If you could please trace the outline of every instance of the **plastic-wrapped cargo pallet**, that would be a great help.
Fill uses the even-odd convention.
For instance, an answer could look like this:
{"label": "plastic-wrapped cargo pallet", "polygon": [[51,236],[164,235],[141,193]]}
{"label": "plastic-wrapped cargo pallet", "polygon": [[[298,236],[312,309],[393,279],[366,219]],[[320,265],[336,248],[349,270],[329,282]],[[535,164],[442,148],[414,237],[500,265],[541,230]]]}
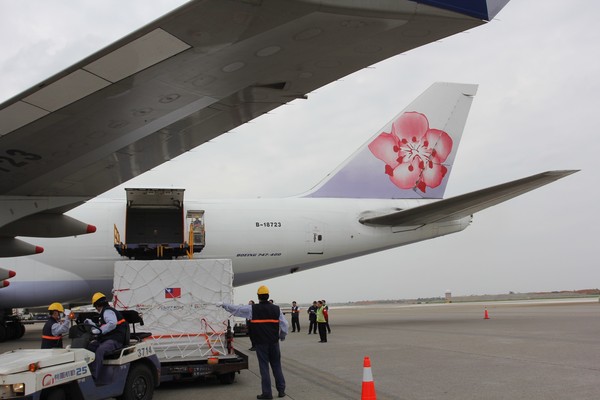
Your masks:
{"label": "plastic-wrapped cargo pallet", "polygon": [[227,323],[229,314],[221,308],[214,305],[217,301],[233,303],[233,273],[231,259],[210,259],[208,260],[172,260],[120,261],[115,263],[114,284],[114,304],[119,309],[133,309],[143,315],[144,327],[138,327],[138,331],[151,332],[152,336],[148,338],[161,361],[195,360],[213,357],[228,357],[226,335]]}

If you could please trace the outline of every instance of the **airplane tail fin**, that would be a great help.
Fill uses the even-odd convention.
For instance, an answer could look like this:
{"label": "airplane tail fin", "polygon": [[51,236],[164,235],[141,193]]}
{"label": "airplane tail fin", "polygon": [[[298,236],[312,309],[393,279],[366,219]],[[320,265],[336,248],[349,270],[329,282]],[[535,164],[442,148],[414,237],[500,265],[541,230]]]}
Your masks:
{"label": "airplane tail fin", "polygon": [[361,198],[401,199],[416,198],[442,199],[445,190],[473,98],[477,90],[477,84],[435,83],[423,93],[319,184],[302,197]]}

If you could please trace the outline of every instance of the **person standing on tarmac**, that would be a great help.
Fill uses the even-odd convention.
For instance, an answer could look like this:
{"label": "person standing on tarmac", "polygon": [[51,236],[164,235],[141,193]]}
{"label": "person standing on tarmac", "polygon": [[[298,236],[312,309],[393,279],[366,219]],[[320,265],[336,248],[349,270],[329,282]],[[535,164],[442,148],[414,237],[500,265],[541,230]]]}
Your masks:
{"label": "person standing on tarmac", "polygon": [[297,305],[296,301],[292,302],[291,312],[292,332],[300,332],[299,315],[299,308]]}
{"label": "person standing on tarmac", "polygon": [[95,359],[90,365],[90,369],[96,383],[105,383],[99,382],[98,378],[102,378],[101,374],[103,366],[104,355],[109,352],[122,348],[126,341],[127,327],[127,323],[119,311],[109,306],[108,302],[104,294],[97,292],[92,296],[92,304],[100,315],[99,321],[100,327],[96,326],[91,320],[86,319],[84,323],[92,326],[91,333],[96,336],[96,339],[91,341],[86,348],[89,350],[95,352]]}
{"label": "person standing on tarmac", "polygon": [[60,303],[55,302],[48,307],[49,317],[42,330],[42,338],[41,349],[59,348],[63,348],[62,335],[68,333],[70,326],[70,321],[67,319],[61,321],[61,317],[64,315],[65,311],[63,307]]}
{"label": "person standing on tarmac", "polygon": [[327,322],[325,316],[326,311],[323,303],[320,299],[318,302],[318,308],[316,314],[317,315],[316,320],[318,325],[318,329],[320,337],[319,343],[327,343],[327,327],[326,329]]}
{"label": "person standing on tarmac", "polygon": [[326,300],[323,299],[322,301],[324,308],[324,315],[326,322],[326,328],[328,332],[328,334],[331,334],[331,329],[329,323],[329,315],[328,313],[329,309],[327,303],[326,305]]}
{"label": "person standing on tarmac", "polygon": [[275,385],[280,398],[286,396],[285,390],[286,386],[281,366],[281,358],[279,340],[284,341],[288,331],[288,324],[279,306],[269,303],[269,289],[263,285],[258,288],[257,293],[259,304],[237,306],[220,302],[215,304],[225,309],[233,315],[251,320],[251,327],[250,334],[255,347],[260,370],[262,393],[257,395],[257,399],[273,399],[269,368],[270,364],[275,380]]}
{"label": "person standing on tarmac", "polygon": [[317,332],[317,323],[316,319],[317,317],[316,313],[318,308],[317,306],[317,302],[313,300],[313,304],[307,310],[308,315],[309,313],[309,329],[308,334],[314,333],[315,335]]}

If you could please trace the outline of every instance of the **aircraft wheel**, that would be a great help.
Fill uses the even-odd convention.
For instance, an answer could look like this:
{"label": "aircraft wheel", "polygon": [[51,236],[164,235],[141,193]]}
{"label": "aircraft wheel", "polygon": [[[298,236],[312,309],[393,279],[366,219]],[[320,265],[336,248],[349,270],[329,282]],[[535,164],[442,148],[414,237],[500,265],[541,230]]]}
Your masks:
{"label": "aircraft wheel", "polygon": [[20,329],[20,324],[18,323],[14,323],[14,321],[11,325],[11,334],[10,339],[13,340],[17,339],[19,337]]}
{"label": "aircraft wheel", "polygon": [[17,335],[16,339],[19,339],[24,336],[24,335],[26,331],[25,325],[21,323],[19,323],[17,331]]}
{"label": "aircraft wheel", "polygon": [[14,322],[6,325],[5,334],[5,340],[12,340],[16,338],[16,331]]}
{"label": "aircraft wheel", "polygon": [[148,400],[152,399],[154,390],[154,378],[152,373],[148,366],[138,363],[131,366],[124,388],[123,395],[117,398],[120,400]]}

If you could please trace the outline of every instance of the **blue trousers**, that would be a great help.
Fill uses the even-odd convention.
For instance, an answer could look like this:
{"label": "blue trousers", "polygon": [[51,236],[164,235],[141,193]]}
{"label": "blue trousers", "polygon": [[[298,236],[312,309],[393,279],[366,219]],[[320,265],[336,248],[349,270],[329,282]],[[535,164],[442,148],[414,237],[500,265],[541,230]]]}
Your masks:
{"label": "blue trousers", "polygon": [[284,392],[286,385],[281,366],[281,359],[279,342],[268,344],[255,344],[256,353],[258,360],[261,379],[262,394],[268,396],[272,396],[271,380],[270,378],[269,363],[271,367],[275,381],[275,385],[278,392]]}
{"label": "blue trousers", "polygon": [[104,369],[103,362],[105,354],[112,351],[122,347],[122,345],[116,341],[110,339],[102,342],[96,341],[89,342],[87,349],[95,352],[95,359],[90,365],[90,369],[93,377],[96,383],[106,384],[110,378],[103,375]]}

